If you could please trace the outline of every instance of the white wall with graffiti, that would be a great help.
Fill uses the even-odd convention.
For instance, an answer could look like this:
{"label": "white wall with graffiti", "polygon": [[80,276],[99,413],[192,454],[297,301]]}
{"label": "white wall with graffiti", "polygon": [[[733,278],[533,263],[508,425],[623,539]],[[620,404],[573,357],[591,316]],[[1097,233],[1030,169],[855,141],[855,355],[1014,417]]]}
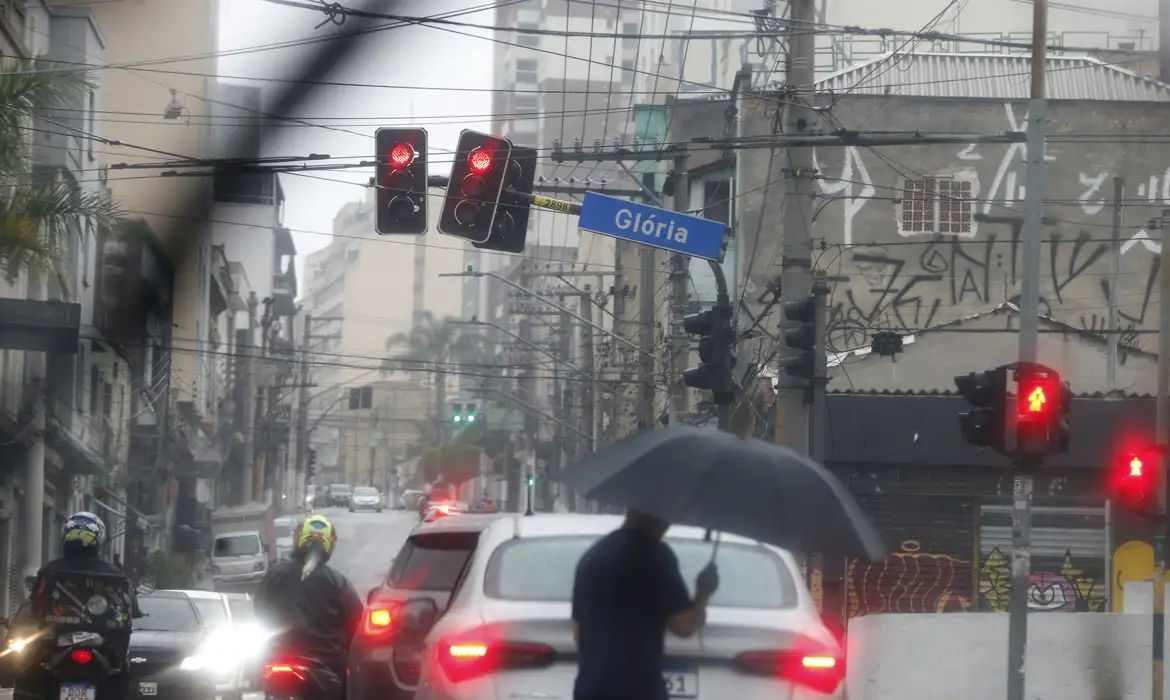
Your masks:
{"label": "white wall with graffiti", "polygon": [[[872,148],[832,147],[815,150],[817,177],[812,234],[819,249],[813,262],[833,279],[830,322],[843,351],[868,344],[870,332],[888,329],[911,333],[983,312],[1019,296],[1026,149],[1024,144],[986,145],[970,144]],[[1114,177],[1123,177],[1118,300],[1124,345],[1151,348],[1154,336],[1139,332],[1156,327],[1159,234],[1149,226],[1170,203],[1170,110],[1159,104],[1114,102],[1054,102],[1052,107],[1041,268],[1041,313],[1083,330],[1102,330],[1107,320],[1110,289]],[[826,131],[838,124],[864,124],[866,129],[988,134],[1024,129],[1027,105],[999,101],[851,95],[836,101]],[[765,150],[746,151],[743,245],[748,257],[747,301],[758,311],[768,308],[767,284],[778,276],[786,159]],[[771,134],[774,109],[764,99],[745,108],[749,134]]]}

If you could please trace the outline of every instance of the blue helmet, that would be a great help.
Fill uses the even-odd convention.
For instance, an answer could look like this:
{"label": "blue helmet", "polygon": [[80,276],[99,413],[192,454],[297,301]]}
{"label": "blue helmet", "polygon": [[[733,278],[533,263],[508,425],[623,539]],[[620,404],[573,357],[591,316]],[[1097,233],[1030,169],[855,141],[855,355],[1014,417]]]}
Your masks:
{"label": "blue helmet", "polygon": [[64,548],[75,551],[82,551],[97,554],[106,541],[106,528],[103,522],[96,514],[89,512],[79,512],[70,516],[65,522],[62,528],[62,541]]}

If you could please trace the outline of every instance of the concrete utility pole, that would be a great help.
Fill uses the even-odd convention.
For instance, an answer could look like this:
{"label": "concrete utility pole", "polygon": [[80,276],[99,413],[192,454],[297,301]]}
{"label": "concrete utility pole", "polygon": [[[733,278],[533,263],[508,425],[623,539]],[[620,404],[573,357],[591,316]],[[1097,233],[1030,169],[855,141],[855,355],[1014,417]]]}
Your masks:
{"label": "concrete utility pole", "polygon": [[1107,376],[1107,389],[1111,392],[1117,389],[1117,371],[1119,363],[1119,297],[1122,214],[1124,187],[1124,179],[1120,177],[1113,177],[1114,190],[1112,208],[1112,261],[1109,285],[1110,289],[1107,326],[1108,357]]}
{"label": "concrete utility pole", "polygon": [[[310,347],[314,317],[310,314],[306,314],[302,333],[301,358],[296,429],[295,470],[298,475],[305,475],[301,478],[307,481],[306,461],[308,453],[308,446],[309,432],[307,428],[307,414],[309,402],[310,354]],[[300,507],[301,503],[297,503],[295,507]]]}
{"label": "concrete utility pole", "polygon": [[[257,390],[256,420],[263,423],[261,427],[262,440],[261,447],[253,462],[252,487],[252,500],[264,503],[266,474],[269,457],[271,425],[270,406],[273,397],[271,387],[263,386]],[[259,362],[257,367],[266,378],[270,373],[270,368],[266,361],[268,352],[272,299],[266,297],[262,302],[265,308],[261,320],[261,348]]]}
{"label": "concrete utility pole", "polygon": [[[565,401],[564,383],[565,377],[559,366],[554,365],[553,414],[562,422],[567,422],[569,418]],[[571,353],[571,338],[572,328],[569,315],[560,311],[558,321],[557,353],[562,359],[569,360]],[[554,473],[558,479],[565,466],[565,457],[567,434],[560,424],[554,424],[554,431],[555,435],[553,453],[553,465]],[[551,494],[551,477],[543,480],[546,485],[541,492]]]}
{"label": "concrete utility pole", "polygon": [[1164,696],[1165,580],[1165,547],[1170,538],[1170,522],[1167,505],[1170,500],[1170,479],[1167,471],[1170,467],[1170,459],[1167,455],[1166,447],[1170,441],[1170,277],[1168,273],[1170,262],[1170,209],[1163,209],[1161,219],[1161,246],[1160,259],[1161,263],[1159,328],[1156,415],[1156,439],[1161,455],[1161,468],[1158,472],[1158,510],[1163,522],[1163,535],[1155,540],[1155,569],[1153,587],[1152,662],[1153,700],[1161,700]]}
{"label": "concrete utility pole", "polygon": [[[1027,160],[1025,213],[1022,232],[1023,244],[1021,283],[1019,362],[1033,363],[1038,360],[1040,253],[1045,186],[1045,122],[1047,118],[1046,86],[1047,50],[1047,0],[1034,0],[1031,72],[1031,98],[1029,105],[1026,140],[1026,156]],[[1022,465],[1016,464],[1013,482],[1013,544],[1008,649],[1008,700],[1025,700],[1028,590],[1031,564],[1031,513],[1033,494],[1033,477]]]}
{"label": "concrete utility pole", "polygon": [[595,343],[593,331],[590,327],[592,323],[593,303],[591,287],[585,284],[584,291],[588,295],[581,307],[581,313],[587,322],[581,329],[582,356],[583,360],[582,365],[589,371],[592,378],[585,384],[584,397],[584,423],[588,437],[587,451],[583,455],[596,451],[598,430],[597,421],[597,398],[595,352]]}
{"label": "concrete utility pole", "polygon": [[[532,369],[536,359],[531,347],[533,343],[532,320],[528,315],[523,315],[519,322],[519,331],[522,341],[522,368],[517,388],[520,400],[530,405],[536,405],[535,382]],[[535,477],[535,457],[539,426],[535,416],[530,412],[524,412],[524,436],[526,459],[521,463],[519,488],[523,489],[522,503],[526,511],[534,511],[534,489],[528,486],[528,478],[530,474]],[[530,278],[526,272],[521,272],[520,286],[530,290]]]}
{"label": "concrete utility pole", "polygon": [[[812,209],[815,195],[812,151],[806,147],[790,147],[777,160],[784,169],[785,183],[784,214],[782,223],[781,298],[784,302],[803,299],[812,292]],[[816,24],[815,0],[792,0],[787,80],[791,93],[785,112],[785,134],[795,136],[810,134],[815,127],[816,112],[807,107],[815,77],[815,35],[804,28]],[[776,407],[782,443],[799,452],[807,454],[809,450],[809,417],[804,397],[806,392],[799,379],[781,372],[778,383]]]}
{"label": "concrete utility pole", "polygon": [[241,489],[239,496],[240,504],[253,501],[253,487],[256,459],[257,459],[255,427],[259,409],[253,405],[257,398],[256,330],[258,299],[255,292],[251,292],[247,302],[248,312],[248,325],[247,329],[248,341],[245,347],[245,404],[242,413],[244,417],[243,433],[245,437],[244,452],[244,464],[252,472],[240,474],[239,484]]}
{"label": "concrete utility pole", "polygon": [[[681,422],[690,414],[689,390],[682,382],[682,374],[689,364],[689,339],[682,326],[682,320],[690,310],[688,286],[690,257],[673,253],[670,258],[670,299],[669,312],[671,381],[670,386],[670,424]],[[688,159],[684,154],[674,158],[674,184],[673,207],[675,211],[686,212],[690,207],[690,183],[687,171]]]}
{"label": "concrete utility pole", "polygon": [[[625,337],[628,332],[628,321],[627,302],[628,282],[623,262],[630,244],[620,240],[615,240],[615,253],[614,286],[610,289],[613,302],[614,332]],[[618,343],[610,343],[610,363],[620,380],[629,369],[624,364],[625,352]],[[610,430],[615,432],[621,418],[621,402],[610,397],[608,411]],[[619,382],[614,389],[622,394],[623,398],[629,398],[625,385]]]}
{"label": "concrete utility pole", "polygon": [[639,257],[641,267],[637,295],[639,306],[640,388],[637,416],[638,427],[644,429],[650,427],[655,423],[654,409],[656,356],[654,352],[656,344],[655,303],[658,251],[648,246],[640,246]]}

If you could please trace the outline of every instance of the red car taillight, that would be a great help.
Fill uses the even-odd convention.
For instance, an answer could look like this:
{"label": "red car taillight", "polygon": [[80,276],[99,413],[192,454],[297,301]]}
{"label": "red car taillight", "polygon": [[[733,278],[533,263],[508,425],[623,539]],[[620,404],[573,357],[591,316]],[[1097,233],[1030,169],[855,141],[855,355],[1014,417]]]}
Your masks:
{"label": "red car taillight", "polygon": [[540,644],[506,641],[483,642],[458,640],[442,642],[438,648],[438,659],[440,667],[451,682],[458,683],[505,670],[546,668],[556,660],[556,653],[552,648]]}
{"label": "red car taillight", "polygon": [[303,689],[307,676],[307,668],[300,664],[293,662],[276,661],[265,666],[262,684],[264,690],[269,696],[296,695]]}
{"label": "red car taillight", "polygon": [[368,605],[363,618],[363,632],[368,636],[378,636],[386,634],[392,631],[399,606],[397,603],[381,603],[375,602]]}
{"label": "red car taillight", "polygon": [[93,660],[94,656],[91,651],[84,649],[74,649],[71,653],[71,657],[72,661],[78,664],[84,665],[89,663]]}
{"label": "red car taillight", "polygon": [[740,655],[736,660],[736,666],[742,671],[749,674],[779,678],[824,694],[835,692],[845,677],[844,662],[834,654],[822,653],[804,653],[789,651],[752,651]]}

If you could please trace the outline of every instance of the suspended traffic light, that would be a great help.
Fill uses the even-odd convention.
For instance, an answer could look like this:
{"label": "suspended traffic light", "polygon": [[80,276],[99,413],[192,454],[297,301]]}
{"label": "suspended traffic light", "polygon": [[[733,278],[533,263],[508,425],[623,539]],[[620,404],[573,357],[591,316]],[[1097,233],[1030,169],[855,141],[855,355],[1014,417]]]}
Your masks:
{"label": "suspended traffic light", "polygon": [[375,229],[380,234],[425,234],[427,229],[427,131],[417,128],[380,128],[375,133],[376,163],[375,183],[376,191],[376,206]]}
{"label": "suspended traffic light", "polygon": [[474,403],[469,403],[466,405],[465,422],[469,424],[475,423],[478,417],[477,412],[477,405]]}
{"label": "suspended traffic light", "polygon": [[466,239],[476,243],[486,243],[491,237],[512,148],[511,141],[465,129],[460,136],[438,226],[440,233]]}
{"label": "suspended traffic light", "polygon": [[464,419],[464,409],[462,403],[454,403],[452,406],[452,421],[455,423],[462,423]]}
{"label": "suspended traffic light", "polygon": [[488,241],[472,243],[476,248],[513,253],[522,253],[525,247],[531,208],[531,199],[535,184],[538,155],[536,149],[513,146],[510,157],[505,165],[503,181],[490,236]]}

